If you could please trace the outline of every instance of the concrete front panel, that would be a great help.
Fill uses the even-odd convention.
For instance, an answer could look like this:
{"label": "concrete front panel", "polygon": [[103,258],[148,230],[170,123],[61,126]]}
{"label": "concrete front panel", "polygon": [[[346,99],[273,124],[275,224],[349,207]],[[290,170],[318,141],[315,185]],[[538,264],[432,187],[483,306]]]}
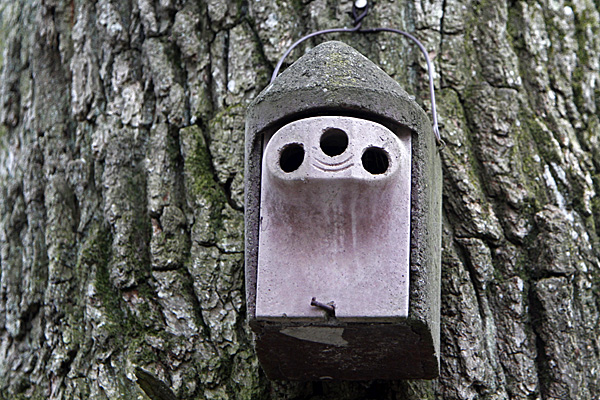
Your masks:
{"label": "concrete front panel", "polygon": [[328,116],[302,119],[284,126],[269,139],[264,149],[262,168],[256,307],[256,319],[261,320],[275,320],[283,318],[323,319],[324,311],[310,304],[313,297],[323,304],[334,304],[336,317],[352,320],[397,318],[408,316],[411,182],[411,135],[409,131],[395,133],[375,122],[356,118]]}

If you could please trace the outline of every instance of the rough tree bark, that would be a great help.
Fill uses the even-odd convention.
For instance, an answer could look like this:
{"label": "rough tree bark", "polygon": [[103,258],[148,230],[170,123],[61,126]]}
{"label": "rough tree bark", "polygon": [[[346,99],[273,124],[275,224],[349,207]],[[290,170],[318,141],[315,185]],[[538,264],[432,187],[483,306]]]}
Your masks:
{"label": "rough tree bark", "polygon": [[[390,26],[416,33],[434,58],[444,148],[444,210],[441,377],[436,381],[410,382],[300,383],[270,382],[260,372],[245,322],[243,275],[243,131],[245,107],[267,83],[274,65],[290,42],[311,31],[351,24],[349,0],[1,0],[0,5],[0,42],[2,66],[0,97],[0,398],[137,399],[362,399],[591,399],[600,397],[600,255],[597,247],[600,218],[600,40],[599,1],[585,0],[494,1],[486,0],[379,0],[364,25]],[[393,76],[428,109],[424,63],[417,51],[400,38],[383,34],[376,37],[333,36],[357,48]],[[314,41],[291,55],[296,59]]]}

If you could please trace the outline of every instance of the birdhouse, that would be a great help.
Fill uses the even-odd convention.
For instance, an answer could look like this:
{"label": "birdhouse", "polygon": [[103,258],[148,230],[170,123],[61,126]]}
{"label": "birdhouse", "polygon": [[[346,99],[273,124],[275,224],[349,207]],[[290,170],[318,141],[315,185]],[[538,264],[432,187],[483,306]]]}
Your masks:
{"label": "birdhouse", "polygon": [[249,323],[254,333],[258,359],[270,379],[312,380],[329,379],[350,380],[433,378],[439,374],[440,260],[441,256],[441,166],[432,127],[424,111],[392,78],[355,50],[340,42],[328,42],[314,48],[285,71],[259,95],[249,108],[246,121],[246,286]]}

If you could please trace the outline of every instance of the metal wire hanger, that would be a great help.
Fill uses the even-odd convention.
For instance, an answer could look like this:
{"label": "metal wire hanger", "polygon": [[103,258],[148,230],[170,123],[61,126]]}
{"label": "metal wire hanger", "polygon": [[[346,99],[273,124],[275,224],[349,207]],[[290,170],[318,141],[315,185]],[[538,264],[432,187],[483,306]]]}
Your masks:
{"label": "metal wire hanger", "polygon": [[362,20],[367,16],[369,9],[369,4],[367,0],[357,0],[353,3],[352,14],[354,21],[354,28],[335,28],[317,31],[309,34],[298,40],[289,47],[278,62],[272,74],[271,83],[275,80],[286,57],[290,54],[293,49],[306,40],[319,35],[331,33],[361,33],[365,34],[383,32],[389,32],[399,34],[409,39],[419,47],[426,60],[428,70],[430,98],[432,111],[433,123],[433,129],[437,144],[441,148],[445,147],[445,142],[441,138],[438,125],[434,87],[432,64],[426,49],[418,39],[409,33],[396,29],[383,27],[362,29]]}

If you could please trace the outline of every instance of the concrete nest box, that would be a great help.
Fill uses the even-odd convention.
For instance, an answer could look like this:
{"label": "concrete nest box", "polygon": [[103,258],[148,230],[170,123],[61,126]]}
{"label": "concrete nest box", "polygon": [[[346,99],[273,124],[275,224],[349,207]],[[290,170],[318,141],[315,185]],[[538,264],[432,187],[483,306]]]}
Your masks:
{"label": "concrete nest box", "polygon": [[246,282],[249,323],[256,336],[256,351],[265,371],[271,379],[315,380],[324,379],[354,380],[435,378],[439,371],[439,338],[441,227],[441,167],[431,123],[424,112],[396,82],[372,62],[342,42],[328,42],[316,47],[291,66],[260,94],[249,108],[246,121]]}

